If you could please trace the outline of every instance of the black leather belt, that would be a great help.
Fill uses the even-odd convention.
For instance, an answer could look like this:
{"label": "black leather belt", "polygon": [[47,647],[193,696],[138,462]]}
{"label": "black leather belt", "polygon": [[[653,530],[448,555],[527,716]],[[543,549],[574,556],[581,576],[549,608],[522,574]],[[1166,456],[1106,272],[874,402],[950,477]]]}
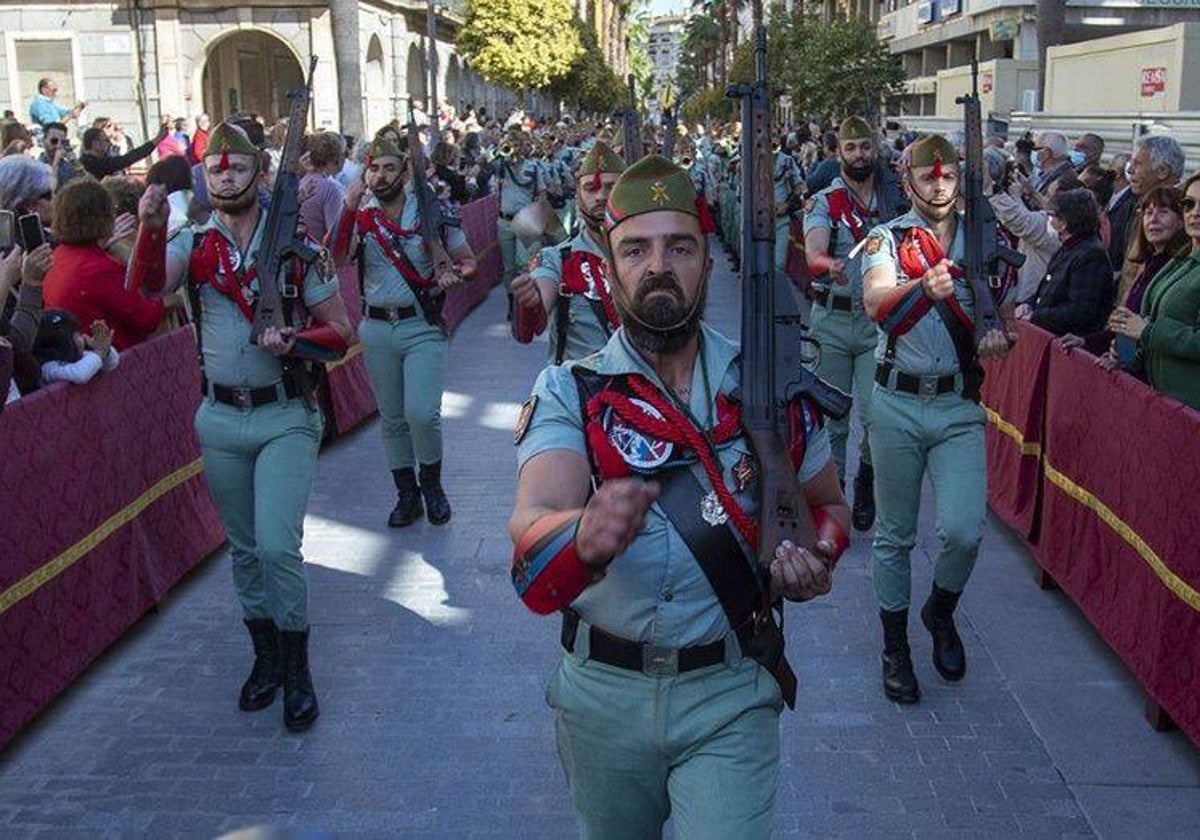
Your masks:
{"label": "black leather belt", "polygon": [[216,402],[240,408],[247,409],[300,397],[302,393],[298,382],[294,379],[285,377],[280,384],[255,388],[230,387],[217,384],[209,384],[202,378],[202,391],[206,396],[210,394]]}
{"label": "black leather belt", "polygon": [[369,318],[393,323],[417,316],[417,310],[415,306],[389,307],[377,307],[364,304],[364,314]]}
{"label": "black leather belt", "polygon": [[854,308],[853,299],[848,296],[833,295],[827,292],[823,293],[816,293],[813,298],[816,303],[831,310],[836,311],[852,312]]}
{"label": "black leather belt", "polygon": [[[719,640],[708,644],[680,649],[643,644],[612,635],[594,626],[589,626],[588,658],[612,666],[653,676],[672,676],[725,662],[725,640]],[[570,612],[563,612],[562,644],[569,652],[573,652],[580,617]]]}
{"label": "black leather belt", "polygon": [[874,380],[883,387],[890,389],[927,397],[956,391],[956,375],[952,374],[937,377],[931,376],[917,376],[898,371],[895,372],[895,381],[894,385],[890,382],[892,373],[894,369],[892,365],[886,364],[878,364]]}

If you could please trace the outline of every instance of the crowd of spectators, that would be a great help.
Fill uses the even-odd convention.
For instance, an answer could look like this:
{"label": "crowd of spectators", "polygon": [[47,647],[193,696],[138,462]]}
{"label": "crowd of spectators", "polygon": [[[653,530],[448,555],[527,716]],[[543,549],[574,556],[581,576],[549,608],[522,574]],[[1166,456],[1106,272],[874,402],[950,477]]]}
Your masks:
{"label": "crowd of spectators", "polygon": [[[117,122],[101,115],[80,125],[86,103],[65,105],[57,102],[58,87],[53,79],[41,79],[26,124],[7,111],[0,127],[0,206],[13,237],[0,247],[0,407],[53,381],[83,383],[118,365],[120,353],[187,319],[180,294],[151,297],[126,287],[126,274],[138,232],[137,204],[147,185],[160,183],[167,191],[169,208],[168,235],[188,224],[205,222],[211,212],[202,163],[212,126],[209,116],[164,118],[156,135],[135,147]],[[465,203],[488,193],[492,174],[490,160],[501,131],[483,112],[442,109],[436,134],[418,102],[415,112],[421,142],[430,154],[432,183],[445,203]],[[337,222],[346,187],[362,174],[368,142],[331,131],[312,131],[305,137],[300,191],[302,232],[317,241],[324,240]],[[260,201],[267,206],[287,131],[287,120],[265,121],[254,114],[233,117],[265,154],[268,177],[260,192]],[[406,143],[405,128],[396,121],[389,128],[398,144]],[[42,242],[26,243],[21,232],[38,228]]]}

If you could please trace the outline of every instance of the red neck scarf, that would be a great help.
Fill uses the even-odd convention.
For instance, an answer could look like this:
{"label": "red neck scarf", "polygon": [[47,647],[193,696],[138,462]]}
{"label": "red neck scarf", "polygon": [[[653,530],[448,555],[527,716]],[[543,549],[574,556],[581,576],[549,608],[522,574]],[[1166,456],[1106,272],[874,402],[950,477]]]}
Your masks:
{"label": "red neck scarf", "polygon": [[620,320],[612,300],[609,286],[606,261],[596,254],[580,250],[572,250],[563,264],[560,293],[568,296],[575,295],[595,296],[602,303],[610,328],[614,330],[620,326]]}
{"label": "red neck scarf", "polygon": [[373,207],[359,212],[358,226],[361,233],[372,235],[378,244],[381,251],[406,281],[414,290],[430,288],[435,285],[432,277],[427,278],[422,276],[403,253],[402,240],[407,237],[418,235],[420,228],[404,229],[387,217],[382,208]]}

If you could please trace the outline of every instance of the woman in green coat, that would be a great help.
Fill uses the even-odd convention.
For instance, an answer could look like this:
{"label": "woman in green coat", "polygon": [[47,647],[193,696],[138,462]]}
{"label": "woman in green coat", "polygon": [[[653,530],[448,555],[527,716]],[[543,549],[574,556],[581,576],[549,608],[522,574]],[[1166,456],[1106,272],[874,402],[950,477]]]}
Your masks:
{"label": "woman in green coat", "polygon": [[1143,298],[1140,315],[1124,307],[1117,308],[1110,317],[1109,326],[1116,334],[1136,342],[1138,356],[1154,388],[1200,411],[1200,172],[1185,181],[1182,205],[1185,229],[1191,243],[1191,250],[1173,259],[1151,281]]}

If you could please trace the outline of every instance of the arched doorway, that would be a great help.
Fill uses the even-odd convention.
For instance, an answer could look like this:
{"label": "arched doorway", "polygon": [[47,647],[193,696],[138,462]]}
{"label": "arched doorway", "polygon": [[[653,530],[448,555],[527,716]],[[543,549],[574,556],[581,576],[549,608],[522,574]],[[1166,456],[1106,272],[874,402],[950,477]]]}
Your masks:
{"label": "arched doorway", "polygon": [[445,89],[444,100],[458,109],[462,109],[463,105],[462,101],[463,97],[460,68],[457,55],[451,55],[448,64],[445,81]]}
{"label": "arched doorway", "polygon": [[368,43],[363,84],[364,111],[366,115],[368,133],[372,133],[382,127],[393,118],[390,103],[390,86],[387,82],[384,53],[381,40],[377,34],[372,34]]}
{"label": "arched doorway", "polygon": [[303,70],[289,46],[281,38],[260,30],[243,30],[221,37],[208,48],[201,81],[204,109],[216,123],[237,111],[259,114],[268,125],[289,113],[288,92],[304,83]]}
{"label": "arched doorway", "polygon": [[416,42],[409,47],[407,62],[407,72],[406,76],[408,97],[421,100],[422,109],[428,107],[426,102],[428,90],[427,82],[428,78],[427,65],[424,52]]}

